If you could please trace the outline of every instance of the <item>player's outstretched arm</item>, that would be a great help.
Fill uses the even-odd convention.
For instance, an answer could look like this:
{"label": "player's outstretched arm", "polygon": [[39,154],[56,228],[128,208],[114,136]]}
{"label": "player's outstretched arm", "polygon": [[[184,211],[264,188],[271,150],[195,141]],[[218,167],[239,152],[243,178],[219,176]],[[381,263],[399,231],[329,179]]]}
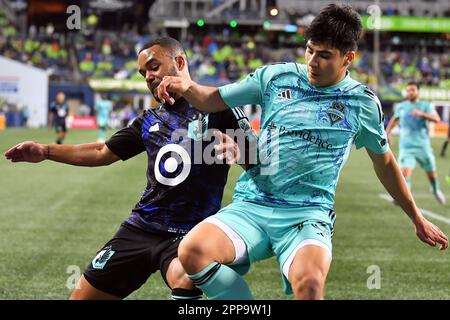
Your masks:
{"label": "player's outstretched arm", "polygon": [[4,153],[5,157],[13,162],[29,162],[36,163],[45,160],[50,160],[63,163],[80,166],[99,166],[108,165],[120,159],[110,150],[105,143],[90,143],[75,145],[42,144],[32,141],[26,141],[16,145]]}
{"label": "player's outstretched arm", "polygon": [[391,196],[396,200],[403,210],[411,219],[415,226],[417,236],[424,242],[432,246],[440,245],[441,250],[447,249],[448,245],[448,237],[436,226],[424,218],[420,211],[417,207],[410,191],[407,186],[400,169],[398,166],[394,156],[391,151],[389,151],[383,154],[376,154],[368,150],[367,151],[373,163],[376,174],[380,181]]}
{"label": "player's outstretched arm", "polygon": [[228,109],[228,107],[220,96],[218,88],[214,87],[203,86],[189,79],[176,76],[165,76],[157,88],[156,93],[158,99],[163,103],[173,104],[176,101],[170,93],[184,97],[191,104],[196,108],[202,111],[210,113],[222,111]]}

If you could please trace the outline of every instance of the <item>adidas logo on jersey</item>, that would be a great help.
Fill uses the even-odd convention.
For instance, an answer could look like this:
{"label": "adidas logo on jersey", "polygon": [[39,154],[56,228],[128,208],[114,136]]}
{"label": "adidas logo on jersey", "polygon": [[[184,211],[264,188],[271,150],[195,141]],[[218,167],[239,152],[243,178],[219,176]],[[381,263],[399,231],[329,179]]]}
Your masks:
{"label": "adidas logo on jersey", "polygon": [[277,96],[285,99],[289,99],[290,101],[291,97],[291,90],[289,89],[284,91],[283,91],[278,94]]}

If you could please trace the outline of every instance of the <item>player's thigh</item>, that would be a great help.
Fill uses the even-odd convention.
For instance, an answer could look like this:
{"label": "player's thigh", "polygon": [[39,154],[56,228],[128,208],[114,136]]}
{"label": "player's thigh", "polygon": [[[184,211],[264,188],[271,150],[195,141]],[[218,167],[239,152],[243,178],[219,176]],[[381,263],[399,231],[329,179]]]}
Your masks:
{"label": "player's thigh", "polygon": [[[283,278],[283,288],[286,294],[292,294],[292,287],[305,275],[317,276],[321,273],[313,273],[318,271],[327,273],[332,257],[332,252],[333,218],[322,221],[311,219],[305,220],[296,227],[288,229],[284,238],[274,243],[276,255],[279,263]],[[304,259],[307,255],[307,253],[311,253],[311,259]],[[331,210],[330,215],[335,213]]]}
{"label": "player's thigh", "polygon": [[84,275],[82,275],[79,280],[78,284],[71,294],[69,300],[120,300],[121,298],[108,293],[102,291],[98,289],[93,286],[85,279]]}
{"label": "player's thigh", "polygon": [[150,234],[127,223],[123,223],[114,237],[108,241],[87,266],[84,272],[84,278],[95,288],[99,290],[118,297],[124,298],[142,286],[152,274],[160,268],[160,257],[162,253],[166,248],[167,238],[156,235]]}
{"label": "player's thigh", "polygon": [[406,177],[411,175],[416,165],[416,154],[408,150],[400,150],[398,161],[400,167],[402,171],[402,174]]}
{"label": "player's thigh", "polygon": [[[188,269],[191,267],[186,265],[186,260],[192,261],[189,265],[199,264],[199,260],[185,255],[194,255],[199,252],[201,256],[208,258],[202,262],[205,268],[211,261],[215,261],[232,266],[238,273],[243,274],[248,271],[250,263],[273,256],[270,245],[270,240],[264,231],[257,217],[265,208],[246,202],[234,202],[224,208],[214,215],[206,219],[189,232],[181,244],[180,249],[180,258],[184,266]],[[189,274],[192,270],[187,270]]]}
{"label": "player's thigh", "polygon": [[432,150],[427,150],[429,151],[425,151],[419,155],[418,156],[417,160],[419,163],[422,169],[427,173],[430,178],[434,178],[435,177],[436,165],[435,157]]}
{"label": "player's thigh", "polygon": [[192,273],[190,266],[195,264],[195,269],[199,268],[203,268],[213,261],[225,264],[233,261],[235,252],[232,241],[217,225],[210,223],[202,222],[189,231],[181,243],[178,252],[180,259],[188,272]]}
{"label": "player's thigh", "polygon": [[310,244],[302,247],[296,252],[288,273],[288,279],[294,289],[294,293],[298,294],[302,290],[312,287],[320,291],[320,295],[322,295],[323,289],[332,259],[329,250],[321,246],[314,244]]}
{"label": "player's thigh", "polygon": [[204,222],[215,223],[230,240],[231,238],[235,251],[234,259],[231,264],[238,264],[245,261],[251,263],[269,258],[274,255],[267,230],[267,222],[271,217],[273,212],[273,208],[246,201],[235,201],[222,209],[216,214],[206,219]]}

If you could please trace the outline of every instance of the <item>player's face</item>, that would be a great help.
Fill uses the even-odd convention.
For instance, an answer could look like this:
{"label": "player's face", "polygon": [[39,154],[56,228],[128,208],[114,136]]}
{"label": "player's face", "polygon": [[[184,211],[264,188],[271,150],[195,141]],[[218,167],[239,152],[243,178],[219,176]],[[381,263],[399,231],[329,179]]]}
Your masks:
{"label": "player's face", "polygon": [[406,88],[406,96],[409,101],[413,101],[412,102],[417,100],[419,96],[419,91],[416,85],[408,85]]}
{"label": "player's face", "polygon": [[345,77],[345,73],[348,67],[351,63],[353,61],[355,52],[351,51],[343,55],[339,49],[330,46],[326,44],[321,44],[308,41],[306,47],[305,55],[308,71],[308,80],[313,86],[322,87],[333,85],[339,82]]}
{"label": "player's face", "polygon": [[57,103],[61,103],[60,104],[64,102],[65,98],[65,94],[60,92],[60,93],[57,94],[56,99]]}
{"label": "player's face", "polygon": [[138,58],[138,63],[139,73],[146,79],[147,86],[152,93],[155,98],[159,101],[155,94],[156,89],[162,80],[164,76],[176,76],[179,74],[178,70],[176,66],[176,62],[175,57],[172,57],[165,49],[158,45],[155,45],[151,47],[140,52]]}

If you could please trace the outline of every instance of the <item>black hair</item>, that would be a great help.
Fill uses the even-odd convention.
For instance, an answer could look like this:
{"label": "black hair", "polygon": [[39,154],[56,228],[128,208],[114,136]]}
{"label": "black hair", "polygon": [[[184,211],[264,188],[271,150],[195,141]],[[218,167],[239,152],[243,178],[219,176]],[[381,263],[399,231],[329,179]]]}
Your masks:
{"label": "black hair", "polygon": [[144,50],[156,45],[158,45],[166,50],[170,55],[174,57],[178,55],[182,55],[186,56],[186,54],[183,47],[180,42],[173,38],[169,37],[161,37],[149,41],[145,43],[139,51],[140,54],[143,50]]}
{"label": "black hair", "polygon": [[416,89],[420,89],[420,85],[417,81],[411,80],[413,81],[409,81],[407,84],[407,86],[414,85],[418,88]]}
{"label": "black hair", "polygon": [[329,4],[320,11],[318,15],[314,18],[312,22],[305,32],[305,36],[306,40],[310,40],[315,43],[323,44],[327,44],[334,48],[339,49],[342,55],[350,51],[356,51],[358,47],[358,43],[360,39],[362,31],[362,25],[360,16],[352,7],[347,5]]}

